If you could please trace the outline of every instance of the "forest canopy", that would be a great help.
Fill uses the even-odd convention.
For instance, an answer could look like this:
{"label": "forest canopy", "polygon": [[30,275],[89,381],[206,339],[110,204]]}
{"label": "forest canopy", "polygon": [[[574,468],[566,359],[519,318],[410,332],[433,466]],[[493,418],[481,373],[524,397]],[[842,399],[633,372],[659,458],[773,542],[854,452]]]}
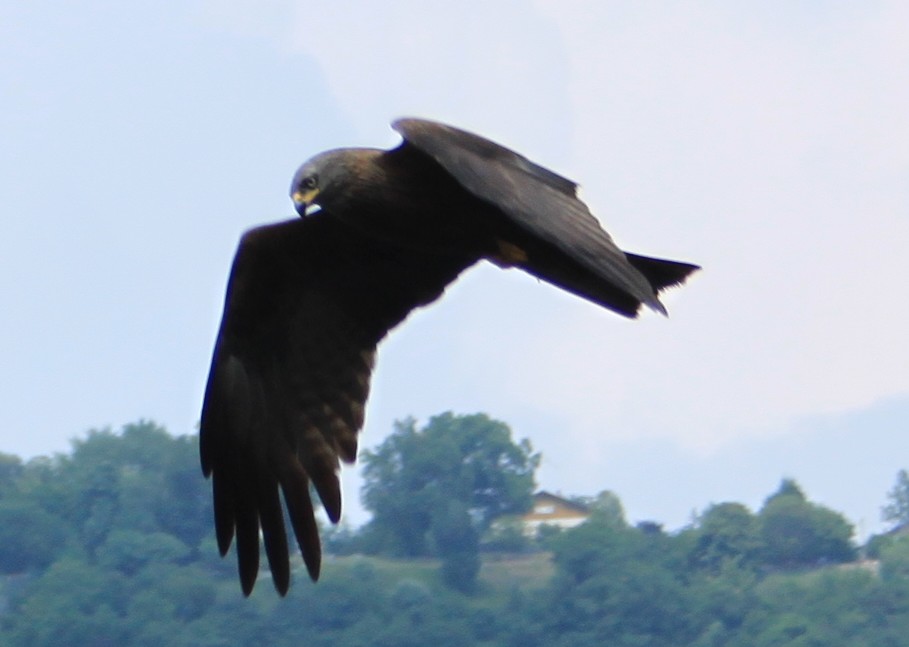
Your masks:
{"label": "forest canopy", "polygon": [[[903,645],[909,632],[909,537],[903,530],[909,481],[901,471],[882,511],[895,529],[862,547],[854,545],[852,524],[839,513],[812,502],[796,481],[785,478],[757,511],[737,502],[710,503],[686,528],[666,533],[658,522],[629,524],[614,492],[576,498],[592,511],[587,521],[573,529],[546,527],[535,537],[524,534],[519,517],[530,505],[539,457],[527,441],[513,439],[510,427],[483,414],[461,416],[445,412],[421,426],[411,419],[400,421],[383,443],[363,455],[366,479],[362,498],[373,519],[363,527],[326,530],[328,558],[321,582],[311,585],[296,559],[294,585],[284,601],[263,585],[247,601],[236,587],[233,560],[219,558],[213,537],[210,486],[199,473],[196,436],[172,436],[149,421],[126,425],[120,432],[94,431],[74,442],[70,453],[27,461],[0,453],[0,646],[37,645],[320,645],[691,645]],[[407,517],[396,498],[414,503]]]}

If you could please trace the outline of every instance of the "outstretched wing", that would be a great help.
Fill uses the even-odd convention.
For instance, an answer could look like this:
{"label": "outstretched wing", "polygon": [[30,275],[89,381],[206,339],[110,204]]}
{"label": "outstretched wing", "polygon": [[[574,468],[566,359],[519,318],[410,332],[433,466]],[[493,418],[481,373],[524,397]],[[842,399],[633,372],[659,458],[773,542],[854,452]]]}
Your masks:
{"label": "outstretched wing", "polygon": [[[576,184],[508,149],[474,134],[436,122],[407,118],[394,121],[393,126],[408,143],[431,157],[472,194],[498,208],[523,235],[511,242],[530,257],[525,261],[519,257],[513,263],[533,274],[622,314],[634,317],[641,303],[665,314],[665,310],[655,294],[662,286],[654,284],[616,245],[576,194]],[[669,262],[663,272],[673,274],[672,283],[680,283],[696,266],[682,263]]]}
{"label": "outstretched wing", "polygon": [[332,522],[340,517],[339,460],[354,462],[377,343],[414,308],[434,301],[457,275],[478,258],[461,255],[430,255],[399,249],[356,233],[324,211],[312,216],[254,229],[243,235],[233,266],[201,415],[200,448],[203,473],[212,477],[216,532],[220,553],[225,555],[236,533],[239,573],[244,594],[251,593],[258,571],[260,526],[275,586],[283,596],[289,587],[288,547],[279,495],[282,491],[293,530],[312,579],[318,578],[322,553],[308,488],[312,482]]}

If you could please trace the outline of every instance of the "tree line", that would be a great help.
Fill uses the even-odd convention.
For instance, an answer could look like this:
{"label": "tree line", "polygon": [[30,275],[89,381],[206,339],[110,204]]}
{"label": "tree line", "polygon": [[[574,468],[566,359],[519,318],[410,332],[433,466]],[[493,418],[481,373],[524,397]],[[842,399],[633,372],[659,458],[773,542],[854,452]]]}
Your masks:
{"label": "tree line", "polygon": [[[220,560],[214,543],[209,485],[199,474],[196,436],[174,437],[150,422],[127,425],[118,433],[97,430],[74,442],[71,453],[28,461],[0,453],[0,645],[243,645],[258,642],[277,645],[692,645],[905,645],[909,630],[909,536],[895,532],[877,537],[860,549],[879,559],[859,562],[851,524],[842,515],[812,502],[794,480],[784,480],[756,512],[734,501],[709,506],[685,529],[668,534],[657,522],[628,523],[618,497],[608,492],[584,499],[592,513],[586,523],[567,531],[544,527],[538,536],[526,536],[518,518],[530,507],[539,457],[527,441],[515,441],[508,426],[483,414],[459,416],[447,412],[420,426],[412,418],[399,422],[384,443],[360,456],[364,464],[363,503],[373,517],[362,529],[323,529],[329,556],[321,582],[312,586],[298,569],[290,595],[282,600],[263,585],[247,600],[238,592],[232,559]],[[882,512],[895,529],[909,522],[909,475],[901,470]]]}

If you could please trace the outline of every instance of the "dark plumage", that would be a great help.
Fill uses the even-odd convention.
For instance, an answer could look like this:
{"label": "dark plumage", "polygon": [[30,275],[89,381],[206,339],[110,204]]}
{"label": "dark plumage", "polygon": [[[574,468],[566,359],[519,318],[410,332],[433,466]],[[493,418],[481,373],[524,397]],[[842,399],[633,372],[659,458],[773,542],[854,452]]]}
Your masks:
{"label": "dark plumage", "polygon": [[[461,272],[483,258],[503,266],[513,266],[622,315],[634,317],[642,304],[665,314],[656,294],[665,287],[682,283],[698,266],[622,253],[576,195],[576,184],[507,149],[470,133],[429,121],[405,118],[392,124],[405,140],[396,150],[342,149],[318,154],[296,172],[290,193],[302,218],[254,229],[244,234],[235,258],[202,410],[200,436],[202,471],[213,478],[216,535],[223,556],[236,535],[240,578],[244,594],[250,594],[258,573],[260,527],[275,587],[283,595],[288,590],[290,576],[288,547],[279,490],[311,578],[318,579],[322,552],[308,487],[313,484],[332,522],[340,518],[339,461],[354,462],[377,343],[414,308],[433,302]],[[306,216],[313,204],[321,209]]]}

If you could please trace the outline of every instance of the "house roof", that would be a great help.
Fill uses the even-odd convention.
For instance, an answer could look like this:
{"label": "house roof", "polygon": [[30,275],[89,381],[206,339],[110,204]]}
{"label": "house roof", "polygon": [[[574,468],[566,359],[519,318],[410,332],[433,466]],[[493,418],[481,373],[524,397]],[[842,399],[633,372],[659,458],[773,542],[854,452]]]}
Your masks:
{"label": "house roof", "polygon": [[578,502],[570,500],[547,491],[541,490],[534,494],[533,498],[535,502],[542,500],[548,500],[557,503],[565,508],[571,509],[580,513],[588,514],[590,510],[588,506]]}

